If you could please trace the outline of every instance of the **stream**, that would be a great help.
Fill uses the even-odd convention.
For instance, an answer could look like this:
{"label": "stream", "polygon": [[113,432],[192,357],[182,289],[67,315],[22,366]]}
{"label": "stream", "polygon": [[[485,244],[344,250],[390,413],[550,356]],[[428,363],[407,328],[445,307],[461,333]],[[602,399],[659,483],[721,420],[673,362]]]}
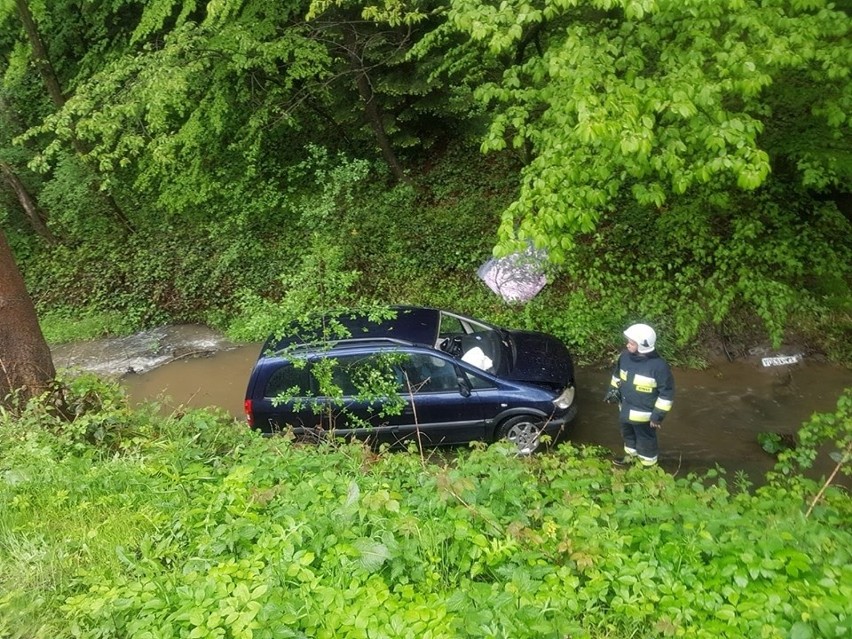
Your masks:
{"label": "stream", "polygon": [[[763,365],[763,357],[785,355],[758,349],[747,359],[717,362],[703,370],[675,369],[676,393],[674,407],[660,433],[660,464],[666,471],[679,475],[721,466],[731,474],[743,470],[753,482],[759,482],[776,460],[762,449],[756,436],[764,431],[792,436],[813,413],[834,412],[841,392],[852,385],[852,370],[804,358],[791,364]],[[53,348],[55,366],[120,378],[133,403],[155,400],[168,412],[187,407],[219,407],[242,421],[245,386],[262,344],[235,344],[204,326],[187,325],[158,328],[125,338],[114,338],[60,345]],[[578,416],[568,430],[567,439],[578,444],[595,444],[619,451],[621,447],[616,408],[601,401],[609,383],[609,369],[579,366],[576,372]],[[827,474],[834,465],[827,455],[818,460],[816,473]]]}

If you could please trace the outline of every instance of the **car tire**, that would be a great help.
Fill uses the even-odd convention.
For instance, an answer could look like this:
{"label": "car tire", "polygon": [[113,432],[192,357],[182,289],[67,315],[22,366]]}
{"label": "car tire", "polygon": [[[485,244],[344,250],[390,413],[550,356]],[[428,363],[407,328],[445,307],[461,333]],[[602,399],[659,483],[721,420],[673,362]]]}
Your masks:
{"label": "car tire", "polygon": [[497,433],[497,440],[507,440],[515,445],[519,455],[529,455],[536,451],[540,446],[541,442],[542,423],[540,419],[526,415],[519,415],[508,419],[499,426]]}

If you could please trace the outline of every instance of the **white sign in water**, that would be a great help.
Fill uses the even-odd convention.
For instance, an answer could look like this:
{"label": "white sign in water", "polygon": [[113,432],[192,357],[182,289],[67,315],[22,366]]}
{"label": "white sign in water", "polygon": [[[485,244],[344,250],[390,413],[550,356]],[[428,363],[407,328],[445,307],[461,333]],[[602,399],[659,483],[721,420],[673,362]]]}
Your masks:
{"label": "white sign in water", "polygon": [[764,367],[775,366],[780,366],[794,364],[800,362],[803,358],[802,354],[796,354],[794,355],[762,358],[762,364]]}

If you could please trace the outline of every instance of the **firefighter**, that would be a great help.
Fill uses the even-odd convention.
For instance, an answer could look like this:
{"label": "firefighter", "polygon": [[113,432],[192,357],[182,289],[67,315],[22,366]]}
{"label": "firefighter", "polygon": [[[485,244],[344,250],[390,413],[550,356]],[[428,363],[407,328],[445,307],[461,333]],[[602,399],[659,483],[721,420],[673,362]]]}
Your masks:
{"label": "firefighter", "polygon": [[617,457],[613,462],[618,465],[625,465],[637,461],[647,467],[654,466],[658,459],[657,431],[661,428],[662,421],[671,409],[674,395],[674,380],[669,364],[655,351],[656,333],[650,326],[641,323],[632,325],[623,332],[627,339],[626,348],[620,355],[613,370],[610,386],[604,401],[618,403],[620,424],[624,447],[624,456]]}

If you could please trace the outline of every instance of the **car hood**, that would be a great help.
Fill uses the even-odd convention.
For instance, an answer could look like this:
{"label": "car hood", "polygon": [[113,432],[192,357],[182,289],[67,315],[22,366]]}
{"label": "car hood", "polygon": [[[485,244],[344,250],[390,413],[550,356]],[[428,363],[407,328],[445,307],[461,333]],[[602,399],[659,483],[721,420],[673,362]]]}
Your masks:
{"label": "car hood", "polygon": [[551,335],[535,332],[510,330],[506,332],[514,343],[514,359],[506,375],[510,380],[539,383],[557,386],[561,388],[574,381],[574,375],[572,358],[566,346],[559,340]]}

